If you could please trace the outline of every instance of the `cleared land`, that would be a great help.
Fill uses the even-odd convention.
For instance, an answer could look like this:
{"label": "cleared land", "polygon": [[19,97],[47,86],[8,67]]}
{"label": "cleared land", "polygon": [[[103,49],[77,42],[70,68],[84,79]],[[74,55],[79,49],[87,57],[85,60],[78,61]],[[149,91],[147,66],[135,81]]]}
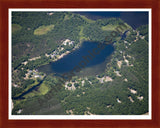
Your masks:
{"label": "cleared land", "polygon": [[12,24],[12,33],[13,33],[22,29],[22,27],[20,25],[16,24]]}
{"label": "cleared land", "polygon": [[[118,26],[121,26],[119,25],[115,25],[109,24],[105,26],[103,26],[100,28],[104,31],[115,31]],[[127,27],[129,30],[131,28],[128,24],[124,23]],[[127,30],[125,29],[124,29],[123,32]]]}
{"label": "cleared land", "polygon": [[26,98],[40,95],[45,95],[49,90],[49,88],[46,84],[42,83],[40,87],[39,87],[37,91],[33,90],[33,91],[29,93],[24,96]]}
{"label": "cleared land", "polygon": [[34,35],[42,35],[46,34],[54,28],[54,25],[50,25],[46,26],[42,25],[44,26],[41,26],[38,28],[34,30]]}
{"label": "cleared land", "polygon": [[117,25],[109,25],[111,24],[104,26],[100,27],[103,29],[101,30],[108,31],[112,31],[116,29]]}
{"label": "cleared land", "polygon": [[80,38],[80,42],[84,40],[88,40],[88,38],[86,38],[83,32],[84,27],[83,26],[79,26],[80,28],[79,36]]}

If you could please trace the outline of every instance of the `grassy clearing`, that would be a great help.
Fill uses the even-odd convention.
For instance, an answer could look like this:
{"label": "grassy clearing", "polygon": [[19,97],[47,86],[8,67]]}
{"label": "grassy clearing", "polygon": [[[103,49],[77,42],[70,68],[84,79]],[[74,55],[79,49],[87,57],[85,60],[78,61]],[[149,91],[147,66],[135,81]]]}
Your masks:
{"label": "grassy clearing", "polygon": [[42,25],[44,26],[41,26],[38,28],[34,30],[34,35],[42,35],[46,34],[54,28],[54,25],[50,25],[46,26]]}
{"label": "grassy clearing", "polygon": [[43,82],[40,86],[41,87],[37,90],[41,93],[39,94],[45,95],[49,90],[48,86]]}
{"label": "grassy clearing", "polygon": [[[104,31],[116,31],[116,28],[120,25],[114,25],[109,24],[109,25],[103,26],[100,28]],[[130,26],[126,23],[123,23],[128,27],[125,29],[123,26],[124,31],[123,29],[123,32],[127,30],[126,29],[130,29],[132,27]]]}
{"label": "grassy clearing", "polygon": [[81,17],[89,23],[94,23],[95,21],[87,18],[86,16],[80,15]]}
{"label": "grassy clearing", "polygon": [[70,19],[69,15],[66,14],[64,18],[64,22],[66,20],[68,20]]}
{"label": "grassy clearing", "polygon": [[115,28],[119,25],[114,25],[108,24],[110,25],[103,26],[100,28],[104,31],[112,31],[117,29]]}
{"label": "grassy clearing", "polygon": [[29,93],[24,96],[25,98],[32,97],[38,95],[44,95],[49,91],[49,87],[43,82],[40,86],[38,90],[38,91],[33,90],[33,91]]}
{"label": "grassy clearing", "polygon": [[20,25],[16,24],[12,24],[12,33],[16,33],[14,32],[21,30],[22,28]]}
{"label": "grassy clearing", "polygon": [[86,38],[83,32],[84,27],[82,26],[78,26],[80,27],[79,38],[80,42],[84,40],[88,40],[87,36]]}

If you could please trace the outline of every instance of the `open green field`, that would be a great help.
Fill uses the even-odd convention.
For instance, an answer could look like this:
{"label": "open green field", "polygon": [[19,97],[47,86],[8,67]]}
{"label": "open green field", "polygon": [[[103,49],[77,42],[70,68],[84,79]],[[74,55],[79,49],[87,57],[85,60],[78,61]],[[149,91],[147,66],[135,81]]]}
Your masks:
{"label": "open green field", "polygon": [[46,26],[42,25],[44,26],[41,26],[34,30],[34,35],[42,35],[46,34],[54,28],[54,25],[50,25]]}
{"label": "open green field", "polygon": [[[119,25],[115,25],[109,24],[105,26],[103,26],[100,28],[104,31],[115,31],[116,29]],[[127,27],[127,29],[130,29],[131,28],[128,24],[124,23]],[[125,29],[124,29],[123,32],[127,30]]]}
{"label": "open green field", "polygon": [[49,91],[49,87],[43,82],[40,86],[37,91],[33,90],[33,91],[29,93],[24,96],[26,98],[35,96],[40,95],[44,95]]}
{"label": "open green field", "polygon": [[85,41],[83,40],[88,40],[87,36],[86,38],[83,32],[84,27],[83,26],[79,26],[80,28],[79,36],[80,42]]}
{"label": "open green field", "polygon": [[20,25],[16,24],[12,24],[12,33],[16,33],[14,32],[21,30],[22,28]]}
{"label": "open green field", "polygon": [[39,88],[38,90],[40,93],[40,94],[44,95],[49,91],[49,87],[43,82]]}
{"label": "open green field", "polygon": [[101,27],[103,31],[111,31],[115,30],[118,25],[114,25],[108,24],[110,25],[103,26]]}

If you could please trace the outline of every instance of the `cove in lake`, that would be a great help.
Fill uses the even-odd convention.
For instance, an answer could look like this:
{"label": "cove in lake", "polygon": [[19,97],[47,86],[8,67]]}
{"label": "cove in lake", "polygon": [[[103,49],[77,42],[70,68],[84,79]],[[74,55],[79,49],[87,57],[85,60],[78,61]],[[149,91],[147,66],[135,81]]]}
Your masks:
{"label": "cove in lake", "polygon": [[[92,42],[86,41],[84,42],[83,42],[80,48],[70,53],[59,60],[55,62],[53,62],[49,64],[39,67],[38,70],[41,72],[48,73],[46,74],[55,73],[60,74],[65,73],[70,71],[76,66],[78,66],[79,62],[81,62],[83,60],[83,56],[87,56],[91,54],[88,52],[92,52],[93,49],[98,47],[98,43],[96,42]],[[103,50],[101,50],[99,54],[95,55],[95,57],[89,61],[89,62],[86,66],[86,67],[90,67],[104,62],[108,56],[110,56],[114,50],[114,48],[112,44],[108,45],[104,44],[102,44],[106,46],[105,47]]]}

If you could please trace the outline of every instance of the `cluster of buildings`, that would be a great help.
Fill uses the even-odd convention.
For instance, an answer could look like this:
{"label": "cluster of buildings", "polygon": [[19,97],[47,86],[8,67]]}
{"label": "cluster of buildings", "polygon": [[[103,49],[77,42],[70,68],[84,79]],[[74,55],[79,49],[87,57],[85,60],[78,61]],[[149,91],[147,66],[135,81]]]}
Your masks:
{"label": "cluster of buildings", "polygon": [[[50,58],[55,59],[62,54],[60,53],[65,50],[64,46],[73,46],[75,42],[68,39],[65,40],[61,42],[63,43],[55,50],[51,53],[49,54],[45,54],[46,57],[52,57]],[[63,52],[63,54],[64,54],[64,53]]]}
{"label": "cluster of buildings", "polygon": [[38,78],[43,79],[44,75],[39,75],[41,74],[37,71],[39,70],[26,70],[29,71],[25,74],[25,78],[23,79],[31,79]]}
{"label": "cluster of buildings", "polygon": [[74,43],[75,42],[68,39],[64,40],[66,41],[63,41],[62,45],[73,45]]}

